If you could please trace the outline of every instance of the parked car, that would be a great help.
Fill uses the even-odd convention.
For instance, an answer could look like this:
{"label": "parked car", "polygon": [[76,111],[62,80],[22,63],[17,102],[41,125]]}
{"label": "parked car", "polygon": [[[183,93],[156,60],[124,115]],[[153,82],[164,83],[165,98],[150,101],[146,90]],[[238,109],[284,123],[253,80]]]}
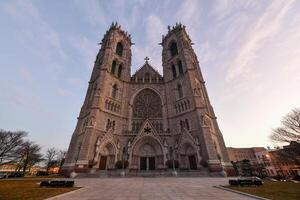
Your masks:
{"label": "parked car", "polygon": [[20,172],[14,172],[10,174],[9,173],[8,178],[12,178],[23,177],[23,174]]}
{"label": "parked car", "polygon": [[43,181],[40,183],[40,187],[73,187],[74,185],[74,181],[72,180],[52,180],[48,181]]}
{"label": "parked car", "polygon": [[241,177],[237,179],[231,179],[229,180],[229,184],[232,186],[250,186],[254,185],[255,186],[259,186],[263,185],[263,184],[262,180],[258,177]]}
{"label": "parked car", "polygon": [[0,173],[0,179],[3,179],[8,178],[8,174],[6,173]]}
{"label": "parked car", "polygon": [[50,174],[45,171],[38,171],[36,174],[36,176],[50,176],[48,175]]}

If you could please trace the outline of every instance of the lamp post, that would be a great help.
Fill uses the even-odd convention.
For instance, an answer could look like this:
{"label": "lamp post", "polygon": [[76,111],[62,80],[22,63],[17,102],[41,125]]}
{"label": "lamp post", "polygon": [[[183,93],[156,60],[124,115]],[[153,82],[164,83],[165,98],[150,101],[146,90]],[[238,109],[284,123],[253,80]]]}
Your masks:
{"label": "lamp post", "polygon": [[127,158],[127,154],[126,149],[127,148],[123,147],[122,156],[122,169],[121,176],[125,176],[125,159]]}
{"label": "lamp post", "polygon": [[177,175],[175,164],[175,148],[170,147],[172,148],[170,149],[171,151],[172,159],[173,173],[174,176],[178,176]]}

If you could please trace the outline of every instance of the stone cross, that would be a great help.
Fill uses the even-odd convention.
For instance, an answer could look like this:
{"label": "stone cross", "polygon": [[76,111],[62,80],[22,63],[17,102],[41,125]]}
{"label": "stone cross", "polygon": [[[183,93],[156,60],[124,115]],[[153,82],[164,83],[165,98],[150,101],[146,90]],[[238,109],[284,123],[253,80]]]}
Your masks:
{"label": "stone cross", "polygon": [[146,62],[147,63],[149,62],[147,61],[151,60],[146,56],[144,59]]}

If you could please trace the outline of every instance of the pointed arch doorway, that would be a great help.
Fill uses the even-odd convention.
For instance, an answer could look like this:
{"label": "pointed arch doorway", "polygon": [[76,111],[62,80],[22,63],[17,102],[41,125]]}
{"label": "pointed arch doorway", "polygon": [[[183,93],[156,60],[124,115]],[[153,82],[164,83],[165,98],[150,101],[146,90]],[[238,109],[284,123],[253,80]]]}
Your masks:
{"label": "pointed arch doorway", "polygon": [[99,170],[104,170],[114,168],[115,158],[115,151],[114,147],[111,143],[107,143],[100,151],[100,157]]}
{"label": "pointed arch doorway", "polygon": [[156,154],[154,148],[149,144],[147,143],[143,145],[140,150],[140,170],[147,170],[147,171],[151,170],[155,170],[155,158]]}
{"label": "pointed arch doorway", "polygon": [[179,152],[180,154],[180,158],[181,168],[186,169],[192,170],[196,170],[197,168],[197,161],[196,152],[194,148],[191,144],[187,143],[185,143],[181,148]]}
{"label": "pointed arch doorway", "polygon": [[151,136],[142,136],[133,146],[131,156],[131,167],[140,170],[147,170],[145,171],[160,169],[164,164],[164,155],[162,146],[159,141],[155,138]]}

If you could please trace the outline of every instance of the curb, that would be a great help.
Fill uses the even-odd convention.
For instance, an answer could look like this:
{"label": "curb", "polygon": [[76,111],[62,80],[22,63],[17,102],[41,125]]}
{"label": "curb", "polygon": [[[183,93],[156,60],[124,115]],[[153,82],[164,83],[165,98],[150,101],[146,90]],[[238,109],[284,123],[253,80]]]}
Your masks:
{"label": "curb", "polygon": [[242,192],[235,190],[231,190],[233,189],[226,188],[222,186],[213,186],[216,188],[231,192],[242,195],[253,198],[261,200],[270,200],[270,199],[262,197],[261,197],[254,195]]}
{"label": "curb", "polygon": [[51,197],[50,197],[44,200],[56,200],[60,198],[68,195],[82,190],[87,188],[83,187],[81,188],[79,188],[79,189],[68,192],[61,194]]}

